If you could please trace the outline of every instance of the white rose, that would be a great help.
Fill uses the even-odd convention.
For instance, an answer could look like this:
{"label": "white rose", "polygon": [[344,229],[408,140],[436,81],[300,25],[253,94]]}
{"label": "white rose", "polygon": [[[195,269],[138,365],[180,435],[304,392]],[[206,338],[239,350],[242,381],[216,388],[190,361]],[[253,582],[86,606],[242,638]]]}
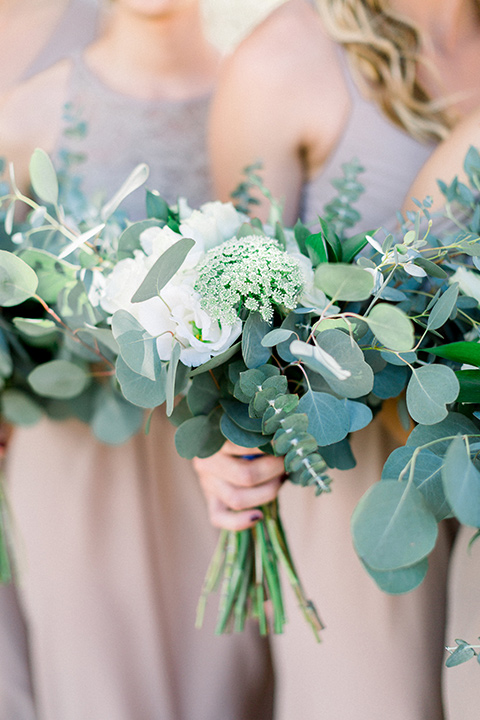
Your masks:
{"label": "white rose", "polygon": [[480,305],[480,275],[477,273],[460,266],[453,275],[449,279],[449,283],[458,282],[461,292],[470,297],[474,297]]}
{"label": "white rose", "polygon": [[161,298],[157,297],[139,304],[139,319],[144,328],[153,336],[157,338],[157,349],[161,360],[170,360],[174,338],[182,345],[180,359],[186,366],[193,367],[200,365],[229,348],[241,333],[242,324],[239,319],[233,326],[222,326],[201,308],[200,296],[192,287],[185,284],[176,285],[170,283],[162,290]]}
{"label": "white rose", "polygon": [[121,261],[115,266],[112,272],[106,279],[103,295],[100,303],[104,310],[112,314],[117,310],[122,309],[126,310],[138,318],[138,304],[131,303],[131,299],[140,286],[156,259],[154,256],[146,256],[142,251],[135,251],[135,258],[128,258]]}
{"label": "white rose", "polygon": [[194,210],[190,216],[181,222],[180,231],[184,236],[193,238],[204,251],[216,246],[233,237],[238,230],[242,223],[248,220],[246,216],[236,210],[232,203],[222,203],[219,201],[205,203],[199,210]]}
{"label": "white rose", "polygon": [[[149,228],[142,232],[140,236],[140,243],[146,255],[153,256],[157,259],[167,250],[184,237],[165,225],[163,228],[155,227]],[[199,264],[203,258],[204,254],[202,247],[197,244],[190,250],[178,272],[179,277],[179,281],[182,281],[182,274],[191,273]]]}

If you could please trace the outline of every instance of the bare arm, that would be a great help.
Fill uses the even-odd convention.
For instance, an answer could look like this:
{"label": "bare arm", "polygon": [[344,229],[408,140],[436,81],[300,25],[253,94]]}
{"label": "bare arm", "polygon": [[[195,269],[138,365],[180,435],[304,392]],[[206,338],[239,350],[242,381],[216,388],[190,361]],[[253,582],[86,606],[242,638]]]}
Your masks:
{"label": "bare arm", "polygon": [[480,148],[480,108],[472,113],[464,120],[458,124],[448,139],[441,143],[420,171],[408,193],[405,205],[407,209],[416,209],[411,201],[412,197],[422,201],[428,195],[432,196],[434,202],[433,207],[440,207],[444,202],[444,198],[437,184],[437,178],[449,184],[457,174],[461,181],[465,181],[466,177],[463,168],[463,161],[471,144]]}

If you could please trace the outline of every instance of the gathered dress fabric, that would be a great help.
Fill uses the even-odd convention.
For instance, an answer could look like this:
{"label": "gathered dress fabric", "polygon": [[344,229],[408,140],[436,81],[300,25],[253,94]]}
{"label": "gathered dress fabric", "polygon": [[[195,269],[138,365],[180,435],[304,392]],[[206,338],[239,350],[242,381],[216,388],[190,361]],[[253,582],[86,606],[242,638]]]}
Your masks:
{"label": "gathered dress fabric", "polygon": [[[284,636],[275,636],[272,645],[276,675],[275,720],[335,718],[341,720],[440,720],[442,716],[440,682],[444,630],[446,567],[450,539],[442,526],[426,579],[420,587],[405,596],[390,596],[382,592],[368,575],[354,551],[350,529],[350,520],[356,504],[371,485],[380,479],[383,464],[397,443],[379,413],[370,426],[352,436],[352,447],[357,463],[355,468],[347,471],[331,470],[332,492],[315,498],[314,491],[285,483],[279,495],[280,508],[295,561],[307,595],[313,600],[326,627],[322,634],[322,643],[317,645],[290,592],[285,592],[289,622]],[[330,180],[342,176],[341,165],[356,157],[367,171],[358,178],[366,188],[357,205],[363,219],[352,232],[387,225],[393,230],[396,210],[400,208],[407,190],[432,148],[418,143],[384,117],[376,105],[363,96],[353,81],[344,53],[339,51],[351,98],[351,113],[337,146],[324,170],[304,188],[303,215],[308,222],[314,223],[325,205],[335,194]]]}
{"label": "gathered dress fabric", "polygon": [[[258,629],[250,626],[244,634],[215,637],[213,605],[201,632],[194,627],[197,601],[218,534],[209,524],[204,500],[190,462],[179,457],[174,447],[174,430],[161,407],[154,411],[148,436],[142,432],[120,447],[107,446],[94,439],[89,428],[76,420],[61,422],[45,420],[33,428],[16,430],[8,453],[7,486],[17,567],[17,590],[27,635],[36,720],[269,720],[272,710],[271,666],[267,643],[258,637]],[[59,137],[56,159],[60,159],[61,151],[86,153],[86,161],[78,166],[87,192],[113,194],[138,162],[150,164],[149,188],[158,190],[170,203],[185,194],[192,206],[212,198],[204,138],[209,97],[183,101],[144,101],[122,96],[104,87],[79,56],[73,58],[69,86],[69,107],[78,110],[87,127],[85,138]],[[127,212],[133,217],[145,217],[143,190],[132,194]],[[19,711],[16,716],[1,715],[2,720],[31,720]]]}
{"label": "gathered dress fabric", "polygon": [[[473,645],[479,645],[480,627],[480,587],[479,583],[480,563],[480,544],[476,541],[469,545],[477,529],[461,525],[456,536],[449,571],[447,607],[446,645],[455,647],[455,639],[462,639]],[[479,667],[476,659],[472,659],[465,663],[451,668],[443,667],[443,683],[445,714],[446,720],[461,720],[475,714],[480,702]]]}

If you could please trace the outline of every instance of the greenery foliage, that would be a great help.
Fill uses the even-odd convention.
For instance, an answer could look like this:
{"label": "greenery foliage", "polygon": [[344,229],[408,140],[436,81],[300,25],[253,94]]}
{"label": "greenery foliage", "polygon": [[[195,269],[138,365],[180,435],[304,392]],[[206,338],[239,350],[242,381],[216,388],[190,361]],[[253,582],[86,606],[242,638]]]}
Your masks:
{"label": "greenery foliage", "polygon": [[[381,477],[361,500],[352,519],[353,543],[366,570],[385,592],[409,592],[423,580],[441,519],[452,516],[475,528],[480,527],[480,411],[480,343],[480,208],[476,184],[480,171],[480,157],[472,147],[464,163],[471,185],[443,185],[448,223],[431,215],[428,202],[418,203],[419,211],[402,219],[402,228],[395,236],[383,231],[349,234],[359,218],[353,206],[361,189],[358,164],[351,163],[338,183],[339,197],[327,207],[314,232],[298,221],[293,230],[280,225],[280,206],[274,202],[270,222],[264,225],[230,206],[212,202],[192,212],[183,200],[171,208],[153,191],[146,196],[146,219],[132,224],[118,210],[124,197],[144,182],[148,170],[140,165],[107,204],[94,210],[70,211],[47,154],[35,150],[29,170],[37,200],[26,198],[14,184],[2,200],[6,233],[0,256],[0,353],[1,413],[6,421],[29,426],[45,414],[53,418],[81,417],[101,441],[119,444],[141,429],[145,412],[163,404],[176,426],[176,448],[183,457],[205,457],[217,451],[225,441],[283,456],[290,482],[330,493],[329,468],[347,469],[356,463],[349,444],[350,435],[369,424],[384,399],[405,394],[406,410],[416,425],[404,447],[393,451]],[[250,613],[267,633],[264,599],[273,600],[273,630],[281,631],[285,621],[279,578],[279,564],[286,570],[306,618],[317,636],[322,623],[298,581],[275,504],[263,508],[264,520],[241,534],[223,533],[202,594],[199,621],[207,594],[222,584],[218,632],[241,628]],[[236,194],[248,210],[251,186],[263,187],[255,166]],[[24,223],[14,223],[14,208],[26,204],[31,210]]]}

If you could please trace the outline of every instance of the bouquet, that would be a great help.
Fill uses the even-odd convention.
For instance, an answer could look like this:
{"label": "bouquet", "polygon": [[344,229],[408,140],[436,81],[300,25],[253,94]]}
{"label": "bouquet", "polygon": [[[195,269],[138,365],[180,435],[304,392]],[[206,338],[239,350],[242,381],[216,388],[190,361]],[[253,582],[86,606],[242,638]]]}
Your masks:
{"label": "bouquet", "polygon": [[[267,226],[227,203],[208,203],[193,212],[183,200],[171,208],[154,192],[147,193],[147,219],[123,226],[114,213],[125,195],[145,180],[145,166],[137,169],[107,206],[78,220],[59,204],[57,178],[47,155],[38,149],[31,159],[31,180],[39,202],[26,199],[12,182],[12,191],[4,197],[6,235],[13,232],[13,206],[26,201],[33,210],[25,225],[11,234],[15,246],[0,252],[0,304],[4,309],[0,339],[4,360],[0,367],[4,380],[2,415],[12,423],[33,423],[43,411],[56,418],[74,413],[91,424],[93,432],[105,442],[121,442],[142,427],[145,412],[163,404],[177,428],[175,440],[178,453],[188,458],[213,455],[227,439],[242,446],[282,456],[290,482],[330,492],[329,468],[347,469],[355,465],[348,436],[369,424],[384,399],[407,393],[402,414],[418,423],[407,444],[388,459],[382,480],[361,501],[351,522],[355,547],[367,571],[387,593],[406,592],[422,582],[440,519],[454,513],[462,520],[461,504],[466,494],[476,493],[475,438],[480,436],[475,401],[479,389],[478,370],[459,369],[464,362],[480,367],[477,338],[480,309],[464,279],[479,282],[478,270],[468,260],[480,256],[479,211],[452,236],[434,235],[427,202],[397,235],[372,231],[349,235],[358,217],[353,205],[361,190],[358,163],[347,165],[337,183],[338,197],[326,208],[315,233],[298,221],[293,229],[283,227],[277,205]],[[263,507],[263,520],[250,530],[222,533],[199,602],[198,625],[209,593],[221,587],[217,632],[241,631],[248,616],[257,618],[261,633],[282,632],[285,622],[280,576],[282,566],[317,639],[322,626],[316,610],[302,590],[275,502]],[[460,458],[471,484],[457,491],[446,488]],[[448,191],[454,201],[466,201],[466,191],[458,184]],[[472,156],[469,167],[480,168],[478,155]],[[262,184],[252,168],[249,183]]]}

